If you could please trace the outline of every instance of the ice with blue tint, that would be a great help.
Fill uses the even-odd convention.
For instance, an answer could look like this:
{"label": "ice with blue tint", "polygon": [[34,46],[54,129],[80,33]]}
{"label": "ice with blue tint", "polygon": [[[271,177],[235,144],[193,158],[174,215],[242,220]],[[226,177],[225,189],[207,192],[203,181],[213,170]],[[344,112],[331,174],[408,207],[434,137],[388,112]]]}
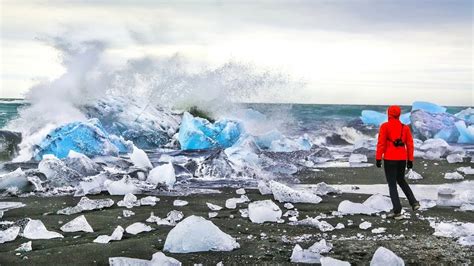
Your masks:
{"label": "ice with blue tint", "polygon": [[423,110],[430,113],[444,113],[446,112],[446,108],[433,103],[420,101],[417,101],[412,104],[412,111],[419,110]]}
{"label": "ice with blue tint", "polygon": [[[371,125],[380,126],[380,125],[388,120],[388,117],[386,113],[383,113],[371,110],[363,110],[360,117],[364,124]],[[407,125],[411,123],[410,117],[411,113],[405,113],[400,116],[400,120],[402,123]]]}
{"label": "ice with blue tint", "polygon": [[41,160],[44,154],[52,154],[58,158],[66,158],[71,150],[77,152],[81,153],[89,157],[104,155],[117,155],[128,151],[128,144],[124,141],[116,136],[110,135],[105,131],[98,119],[91,119],[85,122],[73,122],[59,127],[49,133],[46,137],[39,145],[34,156],[36,160]]}
{"label": "ice with blue tint", "polygon": [[260,149],[269,149],[271,146],[273,141],[277,141],[283,138],[283,136],[280,132],[276,130],[273,130],[259,136],[255,136],[255,142]]}
{"label": "ice with blue tint", "polygon": [[204,149],[227,148],[232,146],[240,137],[244,131],[242,126],[239,122],[225,119],[214,122],[216,123],[211,123],[207,120],[199,117],[194,117],[190,114],[186,112],[183,116],[179,130],[178,139],[182,150],[197,150]]}
{"label": "ice with blue tint", "polygon": [[458,143],[470,144],[474,144],[474,127],[473,125],[469,126],[466,126],[466,123],[463,121],[459,121],[455,123],[456,127],[458,130],[460,135],[458,139]]}
{"label": "ice with blue tint", "polygon": [[467,123],[474,124],[474,108],[467,108],[455,114],[456,117],[463,120],[467,122]]}

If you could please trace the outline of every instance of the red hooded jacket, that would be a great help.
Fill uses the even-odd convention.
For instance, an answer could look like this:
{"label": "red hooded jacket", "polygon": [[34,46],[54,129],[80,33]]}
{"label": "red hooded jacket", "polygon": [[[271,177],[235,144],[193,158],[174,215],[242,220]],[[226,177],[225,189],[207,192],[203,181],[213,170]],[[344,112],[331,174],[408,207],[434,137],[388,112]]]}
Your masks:
{"label": "red hooded jacket", "polygon": [[[405,160],[414,161],[414,148],[413,139],[410,130],[409,126],[403,126],[403,134],[402,131],[402,124],[399,119],[401,114],[401,110],[399,106],[390,106],[387,111],[388,115],[388,122],[383,123],[380,128],[378,138],[376,153],[376,160],[382,160],[382,158],[386,160]],[[404,147],[396,147],[392,142],[399,138],[401,134],[401,138],[405,145]]]}

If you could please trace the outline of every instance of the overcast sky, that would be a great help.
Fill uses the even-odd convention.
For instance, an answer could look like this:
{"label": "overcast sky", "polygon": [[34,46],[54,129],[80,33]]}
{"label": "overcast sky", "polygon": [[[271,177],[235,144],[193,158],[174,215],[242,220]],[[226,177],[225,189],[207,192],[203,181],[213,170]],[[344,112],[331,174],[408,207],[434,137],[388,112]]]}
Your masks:
{"label": "overcast sky", "polygon": [[298,80],[304,80],[306,85],[291,93],[287,99],[274,99],[280,101],[308,103],[409,104],[416,100],[424,100],[446,105],[474,105],[472,40],[473,8],[471,0],[405,0],[387,0],[359,1],[355,0],[311,1],[116,1],[73,1],[29,1],[1,0],[1,80],[0,97],[21,97],[37,79],[58,77],[64,70],[59,63],[58,52],[39,40],[45,36],[60,36],[72,41],[102,40],[108,44],[108,57],[125,59],[147,55],[170,55],[178,53],[195,60],[213,65],[219,65],[231,59],[251,63],[259,67],[281,71]]}

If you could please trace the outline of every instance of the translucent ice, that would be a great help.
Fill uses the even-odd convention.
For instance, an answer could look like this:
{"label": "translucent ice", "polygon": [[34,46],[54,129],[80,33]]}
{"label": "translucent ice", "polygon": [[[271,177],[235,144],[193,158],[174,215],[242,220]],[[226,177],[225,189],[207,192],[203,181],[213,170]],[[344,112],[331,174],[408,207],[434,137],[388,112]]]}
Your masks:
{"label": "translucent ice", "polygon": [[173,202],[173,206],[177,206],[179,207],[188,205],[188,201],[182,200],[174,200]]}
{"label": "translucent ice", "polygon": [[67,185],[78,184],[81,179],[81,175],[77,172],[71,168],[67,167],[65,163],[54,156],[50,155],[46,155],[41,161],[38,166],[38,170],[44,174],[51,185],[56,186],[63,186]]}
{"label": "translucent ice", "polygon": [[92,200],[86,197],[82,197],[76,206],[72,207],[68,207],[57,211],[58,214],[62,214],[69,215],[79,213],[85,211],[100,209],[107,208],[113,206],[114,202],[113,200],[109,199],[102,199]]}
{"label": "translucent ice", "polygon": [[73,150],[70,150],[67,157],[64,160],[65,165],[70,168],[74,170],[83,176],[90,176],[98,174],[101,170],[100,166],[85,155],[81,153],[79,153]]}
{"label": "translucent ice", "polygon": [[15,251],[20,252],[28,252],[32,250],[32,241],[28,241],[28,242],[22,244],[16,249],[15,250]]}
{"label": "translucent ice", "polygon": [[84,215],[81,215],[72,220],[61,227],[60,230],[64,232],[77,232],[81,231],[86,232],[94,232],[92,228],[88,222],[87,221]]}
{"label": "translucent ice", "polygon": [[474,234],[474,223],[449,222],[443,222],[439,223],[431,222],[429,225],[435,229],[435,232],[432,234],[436,236],[456,238],[469,236],[473,236]]}
{"label": "translucent ice", "polygon": [[282,217],[282,212],[280,208],[273,201],[269,200],[263,200],[261,201],[257,201],[249,203],[248,207],[248,211],[250,220],[254,223],[276,222]]}
{"label": "translucent ice", "polygon": [[412,104],[412,111],[418,110],[422,110],[431,113],[444,113],[446,112],[446,108],[433,103],[420,101],[417,101]]}
{"label": "translucent ice", "polygon": [[20,231],[20,227],[18,226],[13,226],[5,230],[0,230],[0,244],[1,244],[15,240],[18,235]]}
{"label": "translucent ice", "polygon": [[466,123],[463,121],[459,121],[454,124],[459,132],[459,137],[457,142],[459,143],[470,144],[474,144],[474,125],[466,126]]}
{"label": "translucent ice", "polygon": [[370,222],[366,221],[362,222],[360,225],[359,223],[359,228],[363,230],[366,230],[370,228],[371,226],[372,228],[372,224]]}
{"label": "translucent ice", "polygon": [[106,235],[101,235],[96,238],[93,242],[97,243],[106,244],[110,242],[111,241],[117,241],[121,240],[123,236],[124,230],[121,226],[117,226],[116,228],[110,236]]}
{"label": "translucent ice", "polygon": [[136,206],[140,206],[141,204],[137,197],[131,193],[127,193],[124,197],[122,201],[121,199],[118,203],[117,201],[117,206],[121,207],[132,208]]}
{"label": "translucent ice", "polygon": [[450,173],[445,173],[444,178],[444,179],[453,180],[461,180],[465,178],[459,173],[457,172],[452,172]]}
{"label": "translucent ice", "polygon": [[12,188],[16,188],[20,191],[26,191],[28,188],[30,184],[26,175],[22,170],[21,168],[18,168],[14,171],[6,174],[0,175],[0,191],[5,190],[11,189]]}
{"label": "translucent ice", "polygon": [[151,227],[140,222],[136,222],[131,225],[127,226],[125,230],[127,233],[135,235],[144,232],[148,232],[154,230]]}
{"label": "translucent ice", "polygon": [[345,214],[365,214],[370,215],[375,213],[384,211],[387,212],[391,210],[392,206],[390,198],[379,194],[375,194],[370,196],[367,200],[362,203],[355,203],[348,200],[345,200],[340,203],[338,207],[338,212]]}
{"label": "translucent ice", "polygon": [[281,202],[300,203],[312,203],[316,204],[322,201],[320,197],[315,194],[311,192],[303,191],[299,191],[291,188],[281,183],[274,181],[270,181],[270,187],[274,197],[277,201]]}
{"label": "translucent ice", "polygon": [[361,113],[361,119],[364,124],[378,126],[387,121],[387,114],[375,111],[369,110],[363,110]]}
{"label": "translucent ice", "polygon": [[172,188],[173,187],[175,182],[176,182],[176,177],[174,168],[171,162],[168,163],[163,165],[161,165],[156,167],[151,170],[148,175],[147,182],[157,185],[159,184],[163,184],[167,186],[168,188]]}
{"label": "translucent ice", "polygon": [[335,227],[325,221],[321,221],[316,218],[308,217],[304,219],[299,221],[292,222],[289,224],[294,225],[296,225],[309,226],[317,228],[321,231],[324,232],[332,231],[335,230]]}
{"label": "translucent ice", "polygon": [[234,209],[238,206],[236,205],[239,204],[244,203],[250,201],[248,197],[245,195],[241,195],[241,197],[239,198],[233,198],[227,199],[225,203],[225,207],[229,209]]}
{"label": "translucent ice", "polygon": [[105,188],[106,188],[110,195],[124,195],[128,193],[130,193],[135,194],[140,192],[140,190],[133,182],[131,178],[127,175],[122,178],[122,179],[117,181],[107,180],[104,183]]}
{"label": "translucent ice", "polygon": [[370,263],[371,266],[385,266],[389,265],[394,266],[403,266],[405,265],[403,260],[390,250],[386,248],[382,247],[379,247],[374,254]]}
{"label": "translucent ice", "polygon": [[320,263],[321,255],[320,253],[313,252],[308,249],[304,249],[299,245],[297,243],[293,249],[292,254],[290,258],[290,261],[294,263],[311,263],[313,264]]}
{"label": "translucent ice", "polygon": [[206,203],[209,209],[213,211],[218,211],[222,209],[222,208],[221,206],[210,203]]}
{"label": "translucent ice", "polygon": [[321,257],[320,262],[322,266],[350,266],[351,264],[349,262],[336,259],[329,257]]}
{"label": "translucent ice", "polygon": [[469,174],[470,175],[474,175],[474,168],[470,167],[461,167],[457,168],[457,171],[461,172],[467,175]]}
{"label": "translucent ice", "polygon": [[371,196],[368,199],[363,202],[363,205],[367,206],[380,212],[382,211],[387,212],[389,212],[393,207],[390,198],[386,196],[384,196],[380,194],[375,194]]}
{"label": "translucent ice", "polygon": [[412,180],[416,180],[423,179],[423,178],[420,174],[416,172],[412,169],[409,169],[409,170],[405,176],[407,178]]}
{"label": "translucent ice", "polygon": [[465,121],[471,124],[474,124],[474,108],[469,107],[469,108],[463,110],[455,114],[456,117]]}
{"label": "translucent ice", "polygon": [[23,237],[30,239],[47,239],[58,238],[62,238],[64,237],[60,234],[52,231],[48,231],[44,225],[40,220],[30,220],[26,225],[23,231]]}
{"label": "translucent ice", "polygon": [[165,266],[182,266],[181,262],[171,257],[167,256],[161,252],[157,252],[153,254],[151,261],[147,260],[139,259],[124,257],[109,257],[109,266]]}
{"label": "translucent ice", "polygon": [[148,197],[141,198],[140,201],[140,205],[144,206],[148,205],[149,206],[155,206],[158,201],[159,203],[160,199],[154,196],[146,196]]}
{"label": "translucent ice", "polygon": [[147,155],[143,150],[138,148],[135,146],[133,146],[133,148],[132,153],[129,154],[130,158],[130,159],[135,166],[139,168],[148,169],[154,168],[153,167]]}
{"label": "translucent ice", "polygon": [[451,154],[446,157],[446,158],[449,164],[450,163],[459,163],[463,162],[463,156],[459,154]]}
{"label": "translucent ice", "polygon": [[366,155],[360,154],[351,154],[349,158],[349,162],[352,163],[360,163],[367,162],[368,160]]}
{"label": "translucent ice", "polygon": [[237,248],[240,248],[240,246],[233,237],[223,232],[211,222],[202,217],[192,215],[188,217],[179,223],[169,232],[165,242],[163,250],[173,253],[185,253],[211,251],[230,251]]}

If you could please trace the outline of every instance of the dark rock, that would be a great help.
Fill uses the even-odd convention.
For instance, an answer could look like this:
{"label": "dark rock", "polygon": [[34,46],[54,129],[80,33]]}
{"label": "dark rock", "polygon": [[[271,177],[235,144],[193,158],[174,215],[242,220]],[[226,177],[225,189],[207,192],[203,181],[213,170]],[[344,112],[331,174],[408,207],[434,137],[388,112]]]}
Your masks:
{"label": "dark rock", "polygon": [[21,133],[4,130],[0,130],[0,160],[10,160],[17,154],[19,149],[18,146],[20,143],[22,139]]}

